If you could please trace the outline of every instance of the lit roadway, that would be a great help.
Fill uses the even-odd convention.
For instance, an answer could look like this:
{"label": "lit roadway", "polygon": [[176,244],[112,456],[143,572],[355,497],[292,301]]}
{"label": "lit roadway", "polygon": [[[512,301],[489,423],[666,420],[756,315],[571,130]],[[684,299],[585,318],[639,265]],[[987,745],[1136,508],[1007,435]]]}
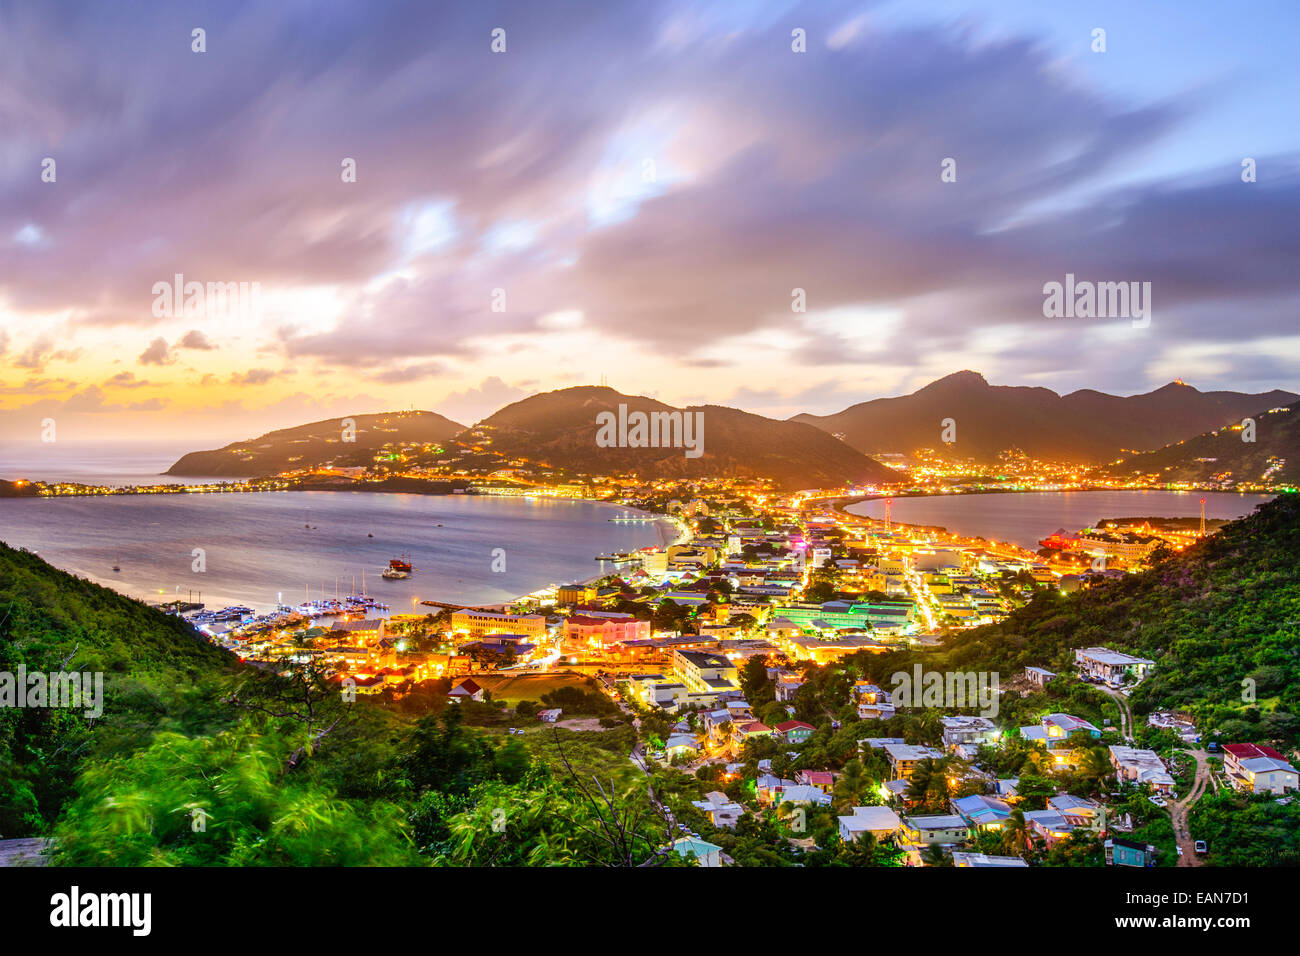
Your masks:
{"label": "lit roadway", "polygon": [[920,609],[925,620],[928,633],[934,633],[936,626],[936,621],[930,603],[931,598],[928,589],[913,568],[905,566],[904,575],[915,603]]}

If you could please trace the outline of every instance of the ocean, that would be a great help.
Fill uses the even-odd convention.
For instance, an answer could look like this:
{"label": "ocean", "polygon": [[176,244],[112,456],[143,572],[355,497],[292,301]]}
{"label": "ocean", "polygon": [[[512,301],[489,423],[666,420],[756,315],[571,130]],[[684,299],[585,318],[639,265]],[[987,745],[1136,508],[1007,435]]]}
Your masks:
{"label": "ocean", "polygon": [[[1037,550],[1039,541],[1061,527],[1072,533],[1106,518],[1143,517],[1189,517],[1199,515],[1199,498],[1207,498],[1206,518],[1238,518],[1251,513],[1257,505],[1271,499],[1272,495],[1217,492],[1139,491],[1075,491],[894,497],[891,511],[892,519],[903,523],[943,527],[956,534],[1010,542],[1031,550]],[[879,499],[854,504],[847,509],[852,513],[875,518],[884,518],[885,500]]]}
{"label": "ocean", "polygon": [[[134,495],[0,500],[0,541],[34,551],[54,566],[148,602],[193,599],[212,609],[239,603],[263,612],[277,605],[357,593],[364,583],[367,593],[391,606],[391,613],[410,612],[422,599],[472,605],[501,602],[555,584],[586,579],[614,567],[594,560],[597,554],[672,543],[678,531],[666,518],[644,523],[615,523],[607,519],[636,511],[610,504],[560,499],[527,499],[465,495],[438,496],[352,492],[267,492],[255,493]],[[390,559],[407,553],[416,570],[408,580],[388,581],[379,576]]]}

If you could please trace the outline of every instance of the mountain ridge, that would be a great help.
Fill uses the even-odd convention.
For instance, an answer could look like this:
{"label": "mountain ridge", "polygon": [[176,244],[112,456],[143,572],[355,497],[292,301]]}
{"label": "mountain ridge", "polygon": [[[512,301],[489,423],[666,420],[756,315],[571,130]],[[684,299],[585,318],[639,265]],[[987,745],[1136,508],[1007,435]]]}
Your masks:
{"label": "mountain ridge", "polygon": [[[1224,391],[1202,392],[1177,380],[1152,391],[1130,396],[1118,396],[1086,388],[1063,395],[1042,386],[993,386],[979,373],[963,369],[926,385],[907,395],[863,401],[829,415],[800,414],[791,418],[842,436],[844,441],[867,455],[894,453],[908,455],[925,448],[946,452],[948,457],[991,462],[1003,451],[1016,448],[1035,458],[1097,465],[1120,458],[1126,452],[1151,450],[1224,425],[1265,408],[1288,404],[1300,397],[1282,390],[1251,394]],[[943,433],[948,418],[955,426],[956,441],[946,445]]]}
{"label": "mountain ridge", "polygon": [[[385,445],[394,442],[444,442],[465,430],[465,426],[435,412],[413,410],[337,417],[271,431],[254,438],[230,443],[218,449],[190,452],[178,459],[164,474],[176,476],[262,477],[301,467],[318,467],[329,462],[338,467],[359,467],[368,465]],[[345,440],[345,422],[350,420],[354,434],[352,442]]]}

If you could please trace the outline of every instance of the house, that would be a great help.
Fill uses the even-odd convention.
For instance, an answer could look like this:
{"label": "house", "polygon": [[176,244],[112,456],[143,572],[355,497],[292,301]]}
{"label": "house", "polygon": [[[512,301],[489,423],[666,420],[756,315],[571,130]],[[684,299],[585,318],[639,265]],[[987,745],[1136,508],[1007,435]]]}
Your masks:
{"label": "house", "polygon": [[774,804],[778,802],[778,794],[786,788],[796,786],[796,781],[783,779],[770,774],[760,773],[756,780],[756,796],[760,805]]}
{"label": "house", "polygon": [[1295,768],[1277,751],[1271,747],[1253,744],[1230,744],[1224,746],[1224,771],[1234,788],[1254,793],[1283,793],[1289,790],[1300,789],[1300,776]]}
{"label": "house", "polygon": [[954,799],[950,803],[954,812],[960,816],[972,827],[979,830],[992,829],[1000,829],[1004,821],[1011,813],[1011,807],[1002,800],[984,795],[974,795],[966,797]]}
{"label": "house", "polygon": [[562,708],[550,708],[538,711],[537,716],[540,721],[551,723],[556,723],[562,712]]}
{"label": "house", "polygon": [[773,795],[775,804],[789,803],[799,805],[829,805],[832,801],[831,796],[815,786],[795,784],[777,788]]}
{"label": "house", "polygon": [[919,815],[903,817],[902,821],[901,834],[906,842],[917,845],[928,845],[960,843],[970,838],[969,826],[963,818],[957,815]]}
{"label": "house", "polygon": [[883,790],[891,800],[897,800],[901,802],[906,802],[906,794],[909,782],[907,779],[897,779],[884,782],[881,786]]}
{"label": "house", "polygon": [[816,729],[810,724],[795,719],[778,724],[775,728],[776,736],[788,743],[799,744],[806,742]]}
{"label": "house", "polygon": [[999,779],[994,782],[994,792],[998,797],[1011,802],[1016,802],[1019,798],[1017,787],[1019,783],[1019,777],[1009,777],[1011,778]]}
{"label": "house", "polygon": [[1069,823],[1090,829],[1099,828],[1104,820],[1104,814],[1101,805],[1094,800],[1066,794],[1060,794],[1047,799],[1047,809],[1057,812]]}
{"label": "house", "polygon": [[1112,763],[1120,780],[1149,785],[1156,792],[1172,792],[1176,783],[1155,751],[1139,749],[1121,745],[1112,745],[1109,749]]}
{"label": "house", "polygon": [[1075,660],[1081,676],[1100,679],[1109,684],[1118,685],[1127,682],[1136,683],[1143,679],[1154,665],[1154,661],[1099,647],[1075,649]]}
{"label": "house", "polygon": [[724,794],[718,791],[712,791],[705,794],[703,801],[692,801],[692,805],[701,810],[715,827],[733,829],[745,811],[743,806],[733,801]]}
{"label": "house", "polygon": [[729,715],[733,723],[751,721],[755,720],[751,705],[743,699],[729,699],[721,701],[722,707]]}
{"label": "house", "polygon": [[941,720],[943,727],[942,742],[946,748],[965,757],[973,756],[979,745],[995,745],[1000,737],[1000,732],[994,722],[985,717],[957,715],[958,716],[943,716]]}
{"label": "house", "polygon": [[1071,735],[1081,733],[1093,738],[1100,738],[1101,731],[1088,721],[1063,713],[1053,713],[1042,717],[1039,724],[1018,728],[1019,735],[1030,742],[1043,744],[1053,753],[1057,763],[1069,763],[1072,759],[1069,754],[1071,749],[1070,740]]}
{"label": "house", "polygon": [[673,842],[673,848],[682,858],[693,857],[699,867],[722,867],[721,855],[722,848],[701,839],[689,837],[683,837]]}
{"label": "house", "polygon": [[874,719],[887,719],[896,715],[896,710],[888,692],[870,682],[858,682],[852,689],[857,698],[857,705],[858,717],[863,720]]}
{"label": "house", "polygon": [[1078,824],[1072,823],[1062,814],[1054,810],[1022,811],[1025,821],[1031,831],[1044,839],[1048,846],[1067,837],[1075,830],[1080,828]]}
{"label": "house", "polygon": [[943,752],[923,745],[911,745],[890,743],[883,747],[888,758],[892,770],[896,779],[909,779],[918,763],[926,759],[942,760]]}
{"label": "house", "polygon": [[836,773],[829,771],[800,770],[796,775],[797,782],[804,785],[816,787],[826,793],[831,793],[833,789]]}
{"label": "house", "polygon": [[788,672],[784,672],[775,677],[775,697],[778,702],[788,703],[793,701],[798,690],[805,682],[801,675]]}
{"label": "house", "polygon": [[1154,866],[1155,846],[1118,838],[1112,838],[1105,841],[1105,861],[1107,865],[1142,867]]}
{"label": "house", "polygon": [[752,721],[733,725],[731,736],[731,749],[734,756],[739,754],[746,740],[762,736],[772,736],[773,732],[771,728],[759,721]]}
{"label": "house", "polygon": [[666,741],[665,752],[670,760],[680,758],[692,759],[698,755],[700,748],[697,738],[694,734],[674,734]]}
{"label": "house", "polygon": [[869,806],[865,807],[853,807],[851,815],[838,817],[840,839],[846,843],[856,841],[865,833],[870,833],[878,840],[883,840],[899,831],[902,822],[896,813],[891,808],[880,806]]}
{"label": "house", "polygon": [[645,677],[631,684],[630,689],[641,702],[648,706],[654,706],[669,711],[674,711],[690,699],[690,691],[684,683],[664,680],[657,677]]}
{"label": "house", "polygon": [[1044,687],[1050,681],[1058,675],[1045,669],[1037,667],[1027,666],[1024,675],[1027,682],[1040,688]]}
{"label": "house", "polygon": [[952,858],[954,867],[1028,867],[1028,863],[1020,857],[1012,856],[996,856],[973,852],[953,851]]}
{"label": "house", "polygon": [[484,698],[484,689],[471,678],[467,678],[449,690],[448,699],[452,702],[459,702],[463,700],[472,700],[481,702]]}
{"label": "house", "polygon": [[725,709],[718,709],[705,713],[701,718],[703,729],[713,743],[720,744],[726,739],[728,730],[733,722],[730,713]]}

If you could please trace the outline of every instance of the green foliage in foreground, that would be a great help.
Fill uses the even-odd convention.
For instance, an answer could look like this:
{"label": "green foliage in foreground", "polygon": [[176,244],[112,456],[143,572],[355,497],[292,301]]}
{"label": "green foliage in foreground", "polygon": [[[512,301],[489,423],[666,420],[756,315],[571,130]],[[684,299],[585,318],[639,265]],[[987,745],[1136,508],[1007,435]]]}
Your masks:
{"label": "green foliage in foreground", "polygon": [[213,704],[235,658],[196,635],[186,623],[77,577],[55,570],[33,554],[0,544],[0,671],[16,674],[21,666],[28,672],[72,671],[103,674],[103,717],[88,719],[82,709],[0,707],[0,838],[45,833],[71,795],[81,764],[143,747],[160,729],[186,733],[207,733],[227,722],[229,716]]}
{"label": "green foliage in foreground", "polygon": [[174,733],[162,733],[142,752],[89,767],[80,782],[78,795],[57,832],[56,863],[76,866],[215,865],[399,865],[419,860],[400,808],[395,803],[349,801],[304,777],[287,777],[283,774],[288,745],[282,736],[260,733],[248,721],[213,736],[190,738]]}

